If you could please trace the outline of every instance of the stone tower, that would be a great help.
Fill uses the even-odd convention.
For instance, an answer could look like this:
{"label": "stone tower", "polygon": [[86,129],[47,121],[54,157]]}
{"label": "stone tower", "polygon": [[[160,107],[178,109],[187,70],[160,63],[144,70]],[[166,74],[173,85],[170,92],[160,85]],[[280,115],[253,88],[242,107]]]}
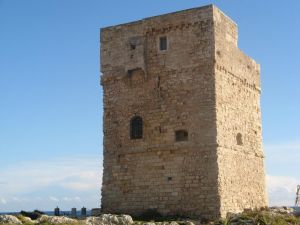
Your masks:
{"label": "stone tower", "polygon": [[264,159],[262,144],[260,97],[260,66],[252,59],[239,50],[237,43],[238,38],[237,25],[213,5],[201,7],[149,18],[134,22],[101,29],[101,70],[103,74],[101,81],[104,92],[104,168],[102,192],[102,208],[103,212],[118,213],[139,214],[149,209],[155,209],[165,215],[175,215],[199,216],[210,218],[225,216],[227,212],[237,212],[247,208],[259,208],[267,205],[265,186]]}

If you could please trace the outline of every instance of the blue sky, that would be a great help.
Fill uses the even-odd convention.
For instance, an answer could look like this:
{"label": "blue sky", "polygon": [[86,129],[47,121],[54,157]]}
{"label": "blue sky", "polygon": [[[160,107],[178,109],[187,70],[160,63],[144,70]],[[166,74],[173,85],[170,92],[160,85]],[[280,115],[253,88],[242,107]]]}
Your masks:
{"label": "blue sky", "polygon": [[296,184],[300,183],[300,90],[298,86],[300,82],[299,54],[300,50],[300,26],[299,1],[245,0],[241,1],[159,0],[144,1],[132,0],[87,0],[0,0],[0,211],[31,210],[37,208],[44,210],[52,209],[58,205],[63,209],[85,206],[89,208],[100,206],[100,185],[102,166],[102,90],[99,84],[99,28],[136,20],[146,17],[213,3],[234,20],[239,25],[239,47],[261,64],[263,129],[267,176],[270,204],[293,205]]}

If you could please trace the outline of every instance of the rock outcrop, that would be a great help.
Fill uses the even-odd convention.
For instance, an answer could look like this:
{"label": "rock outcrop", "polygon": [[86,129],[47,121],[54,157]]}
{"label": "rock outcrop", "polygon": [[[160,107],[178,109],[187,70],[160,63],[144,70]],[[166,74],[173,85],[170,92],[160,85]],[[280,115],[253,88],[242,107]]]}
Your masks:
{"label": "rock outcrop", "polygon": [[104,214],[98,217],[88,217],[86,220],[86,225],[129,225],[133,224],[133,220],[131,216],[127,215],[116,215],[108,214]]}
{"label": "rock outcrop", "polygon": [[75,223],[78,221],[74,219],[73,219],[63,216],[52,216],[42,215],[41,217],[37,219],[36,223],[42,223],[47,222],[51,224],[70,224]]}
{"label": "rock outcrop", "polygon": [[22,224],[22,223],[16,216],[10,215],[0,215],[0,224]]}
{"label": "rock outcrop", "polygon": [[295,210],[293,208],[287,207],[273,207],[269,208],[269,209],[271,213],[284,214],[294,214]]}

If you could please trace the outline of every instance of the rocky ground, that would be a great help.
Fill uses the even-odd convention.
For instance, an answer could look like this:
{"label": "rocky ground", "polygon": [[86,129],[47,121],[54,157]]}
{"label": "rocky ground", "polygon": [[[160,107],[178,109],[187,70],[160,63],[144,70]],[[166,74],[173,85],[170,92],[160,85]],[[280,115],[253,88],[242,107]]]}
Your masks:
{"label": "rocky ground", "polygon": [[43,215],[35,220],[29,218],[21,215],[0,215],[0,224],[9,225],[80,225],[205,225],[275,225],[300,225],[300,219],[295,213],[293,209],[284,207],[277,207],[256,211],[251,211],[249,210],[239,214],[230,214],[227,218],[209,222],[204,220],[193,220],[176,218],[172,220],[162,218],[151,221],[133,220],[131,216],[127,215],[119,215],[103,214],[97,217],[89,217],[82,219],[75,219],[63,216],[51,216]]}

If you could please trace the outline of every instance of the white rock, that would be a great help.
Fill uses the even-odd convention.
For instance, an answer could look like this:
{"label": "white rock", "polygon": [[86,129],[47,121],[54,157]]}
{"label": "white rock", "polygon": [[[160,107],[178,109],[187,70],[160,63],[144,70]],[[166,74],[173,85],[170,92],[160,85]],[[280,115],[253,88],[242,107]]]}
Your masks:
{"label": "white rock", "polygon": [[147,223],[143,223],[143,225],[157,225],[153,222],[145,222]]}
{"label": "white rock", "polygon": [[52,216],[42,215],[38,220],[37,218],[37,222],[40,223],[47,222],[53,224],[64,224],[68,223],[66,224],[76,223],[77,221],[73,219],[63,216]]}
{"label": "white rock", "polygon": [[196,225],[191,221],[185,221],[185,223],[183,224],[188,225]]}
{"label": "white rock", "polygon": [[86,225],[128,225],[133,224],[133,221],[131,216],[127,215],[119,215],[105,214],[100,215],[102,216],[96,217],[88,217],[86,220]]}
{"label": "white rock", "polygon": [[128,215],[122,215],[118,218],[119,222],[119,225],[129,225],[134,223],[132,217]]}
{"label": "white rock", "polygon": [[17,217],[10,215],[0,215],[0,224],[22,224],[22,223]]}
{"label": "white rock", "polygon": [[24,219],[23,223],[25,221],[27,223],[33,223],[34,224],[38,222],[35,220],[33,220],[29,217],[27,217],[23,216],[23,221]]}
{"label": "white rock", "polygon": [[37,219],[38,224],[39,223],[48,222],[50,218],[50,217],[46,215],[42,215],[41,217]]}
{"label": "white rock", "polygon": [[274,213],[285,214],[292,214],[294,213],[294,209],[293,208],[285,207],[272,207],[271,206],[270,211]]}
{"label": "white rock", "polygon": [[168,225],[179,225],[177,222],[173,221]]}
{"label": "white rock", "polygon": [[38,224],[39,223],[46,222],[49,220],[49,216],[46,215],[42,215],[41,217],[37,219]]}

